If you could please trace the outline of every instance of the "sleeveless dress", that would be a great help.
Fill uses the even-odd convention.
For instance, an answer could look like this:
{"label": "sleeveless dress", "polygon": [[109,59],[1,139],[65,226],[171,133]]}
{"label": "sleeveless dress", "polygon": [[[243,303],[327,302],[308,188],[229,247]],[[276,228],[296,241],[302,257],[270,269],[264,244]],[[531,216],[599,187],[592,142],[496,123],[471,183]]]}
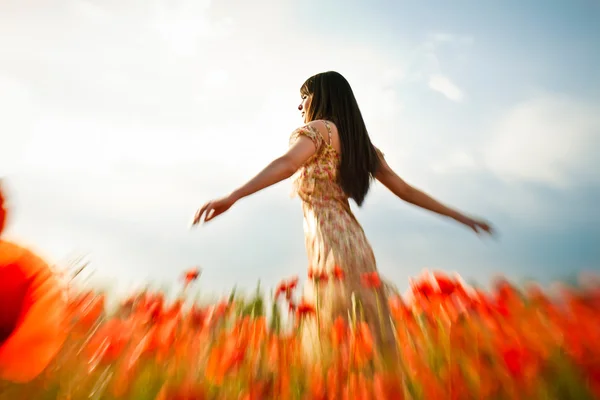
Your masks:
{"label": "sleeveless dress", "polygon": [[[385,285],[370,284],[365,281],[366,274],[377,274],[376,262],[373,251],[362,228],[350,208],[349,199],[337,181],[340,162],[340,156],[331,144],[331,129],[328,122],[324,121],[327,128],[327,140],[313,127],[308,125],[295,129],[290,138],[290,146],[301,136],[305,136],[312,140],[316,148],[315,154],[300,168],[295,178],[293,195],[297,195],[301,199],[304,218],[305,244],[309,262],[309,276],[323,277],[325,279],[314,279],[306,285],[305,299],[318,307],[322,332],[326,332],[338,315],[347,320],[353,314],[352,297],[355,297],[355,307],[357,318],[368,323],[376,342],[390,344],[394,341],[393,330],[390,322]],[[318,330],[315,322],[313,327],[304,326],[304,339],[311,343],[318,339]]]}

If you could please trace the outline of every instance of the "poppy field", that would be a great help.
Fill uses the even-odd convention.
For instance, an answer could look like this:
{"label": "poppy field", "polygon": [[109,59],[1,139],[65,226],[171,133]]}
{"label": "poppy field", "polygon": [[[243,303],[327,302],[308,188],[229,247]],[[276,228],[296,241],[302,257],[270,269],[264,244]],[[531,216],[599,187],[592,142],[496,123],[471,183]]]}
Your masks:
{"label": "poppy field", "polygon": [[[35,360],[27,359],[12,364],[0,351],[3,380],[0,384],[0,399],[374,399],[591,399],[600,397],[600,291],[597,286],[576,289],[564,287],[552,300],[534,285],[520,292],[507,281],[498,281],[493,291],[486,293],[467,287],[458,280],[440,273],[427,273],[412,282],[409,300],[399,296],[389,297],[397,338],[398,352],[392,358],[374,345],[370,328],[358,318],[337,319],[330,331],[321,333],[322,347],[312,350],[319,353],[317,358],[306,358],[299,333],[305,320],[316,317],[316,307],[297,298],[297,278],[282,282],[274,295],[269,318],[265,316],[265,300],[260,294],[246,299],[234,295],[215,304],[190,304],[183,296],[169,303],[160,292],[140,292],[125,300],[109,314],[105,305],[105,294],[71,288],[64,309],[63,331],[45,330],[36,334],[58,349],[46,365],[36,365]],[[192,285],[197,273],[193,270],[186,274],[184,286]],[[36,357],[26,347],[17,357]]]}
{"label": "poppy field", "polygon": [[[410,281],[410,290],[405,295],[391,294],[387,297],[395,333],[395,351],[377,347],[373,329],[361,319],[359,298],[346,318],[340,317],[319,332],[319,345],[307,349],[302,340],[303,325],[318,318],[318,306],[303,299],[298,277],[283,280],[270,296],[259,290],[249,296],[234,292],[219,301],[193,300],[192,290],[201,284],[197,268],[183,274],[180,293],[171,300],[161,291],[142,290],[123,299],[114,308],[108,305],[107,294],[77,283],[72,274],[55,270],[28,248],[0,239],[0,400],[100,399],[167,400],[238,399],[591,399],[600,398],[600,283],[595,276],[586,276],[577,287],[558,283],[549,290],[534,284],[519,287],[504,279],[496,279],[487,291],[466,285],[458,276],[429,270]],[[340,268],[328,276],[309,276],[315,284],[336,285],[345,278]],[[374,290],[383,284],[376,274],[364,275],[364,285]],[[4,210],[0,201],[0,231],[4,221]]]}

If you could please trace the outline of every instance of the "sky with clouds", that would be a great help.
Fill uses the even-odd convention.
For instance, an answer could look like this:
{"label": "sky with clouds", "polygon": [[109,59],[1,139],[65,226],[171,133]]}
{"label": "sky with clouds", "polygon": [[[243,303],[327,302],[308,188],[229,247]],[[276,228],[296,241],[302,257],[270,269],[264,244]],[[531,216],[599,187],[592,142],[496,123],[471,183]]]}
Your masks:
{"label": "sky with clouds", "polygon": [[376,183],[363,208],[355,210],[374,248],[381,273],[405,289],[408,279],[427,267],[458,272],[467,279],[483,283],[499,273],[516,280],[531,278],[546,282],[583,270],[600,269],[600,162],[597,157],[600,144],[600,3],[593,1],[399,1],[169,0],[72,0],[32,1],[4,0],[0,5],[0,168],[12,210],[7,237],[30,245],[52,260],[60,263],[75,254],[89,254],[98,284],[127,289],[142,282],[172,283],[188,266],[203,266],[202,287],[218,293],[236,285],[252,289],[259,279],[269,288],[281,278],[305,272],[306,264],[299,199],[290,199],[291,182],[284,182],[239,202],[230,212],[198,230],[188,229],[196,207],[237,187],[286,150],[290,132],[302,123],[297,107],[301,82],[314,73],[333,69],[345,75],[353,87],[373,141],[385,152],[389,163],[404,179],[449,205],[490,220],[499,230],[499,240],[482,240],[461,227],[401,202]]}

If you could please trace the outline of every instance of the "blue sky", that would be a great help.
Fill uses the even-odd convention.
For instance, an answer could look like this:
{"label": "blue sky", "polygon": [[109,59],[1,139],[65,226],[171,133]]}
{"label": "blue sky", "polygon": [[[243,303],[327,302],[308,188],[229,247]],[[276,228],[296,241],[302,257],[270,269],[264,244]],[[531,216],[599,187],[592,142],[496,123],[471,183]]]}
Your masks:
{"label": "blue sky", "polygon": [[310,75],[325,70],[338,70],[351,82],[373,139],[402,177],[447,204],[493,221],[499,232],[499,240],[481,240],[463,228],[405,204],[376,183],[363,208],[356,211],[375,250],[381,272],[401,288],[424,267],[458,272],[468,280],[484,283],[499,273],[518,281],[529,277],[544,282],[600,266],[600,213],[596,204],[600,194],[600,164],[596,155],[600,146],[600,5],[595,1],[411,2],[406,1],[338,2],[259,0],[255,2],[192,0],[141,2],[131,1],[61,0],[33,5],[11,0],[0,5],[0,170],[14,207],[7,236],[29,244],[59,264],[74,254],[89,254],[98,284],[125,290],[145,282],[172,283],[189,265],[203,266],[202,286],[209,291],[223,292],[235,285],[251,288],[260,278],[267,287],[292,274],[304,275],[306,266],[300,205],[289,197],[289,181],[240,202],[227,214],[197,231],[187,228],[195,209],[208,199],[236,188],[285,150],[289,133],[302,122],[297,110],[299,85]]}

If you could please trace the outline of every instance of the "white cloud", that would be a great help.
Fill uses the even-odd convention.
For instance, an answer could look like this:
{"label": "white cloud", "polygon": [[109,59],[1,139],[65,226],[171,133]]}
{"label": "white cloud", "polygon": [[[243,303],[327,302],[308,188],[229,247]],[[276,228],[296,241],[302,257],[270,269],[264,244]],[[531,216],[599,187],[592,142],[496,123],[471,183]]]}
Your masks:
{"label": "white cloud", "polygon": [[[465,96],[464,91],[454,82],[449,78],[448,65],[455,61],[466,57],[471,46],[474,41],[473,37],[464,35],[459,35],[447,33],[432,33],[426,36],[425,40],[413,49],[406,57],[406,80],[426,84],[430,89],[440,93],[450,100],[458,102],[462,101]],[[447,68],[443,68],[439,58],[443,56]]]}
{"label": "white cloud", "polygon": [[564,187],[580,183],[600,182],[600,171],[597,167],[597,152],[600,147],[600,105],[589,104],[560,95],[543,95],[524,102],[510,109],[493,128],[489,139],[483,149],[483,155],[487,166],[500,177],[508,181],[517,180],[533,181],[558,187]]}
{"label": "white cloud", "polygon": [[429,77],[428,85],[431,89],[442,94],[449,99],[453,101],[458,102],[462,101],[464,97],[462,90],[447,77],[443,75],[439,74],[434,74]]}

